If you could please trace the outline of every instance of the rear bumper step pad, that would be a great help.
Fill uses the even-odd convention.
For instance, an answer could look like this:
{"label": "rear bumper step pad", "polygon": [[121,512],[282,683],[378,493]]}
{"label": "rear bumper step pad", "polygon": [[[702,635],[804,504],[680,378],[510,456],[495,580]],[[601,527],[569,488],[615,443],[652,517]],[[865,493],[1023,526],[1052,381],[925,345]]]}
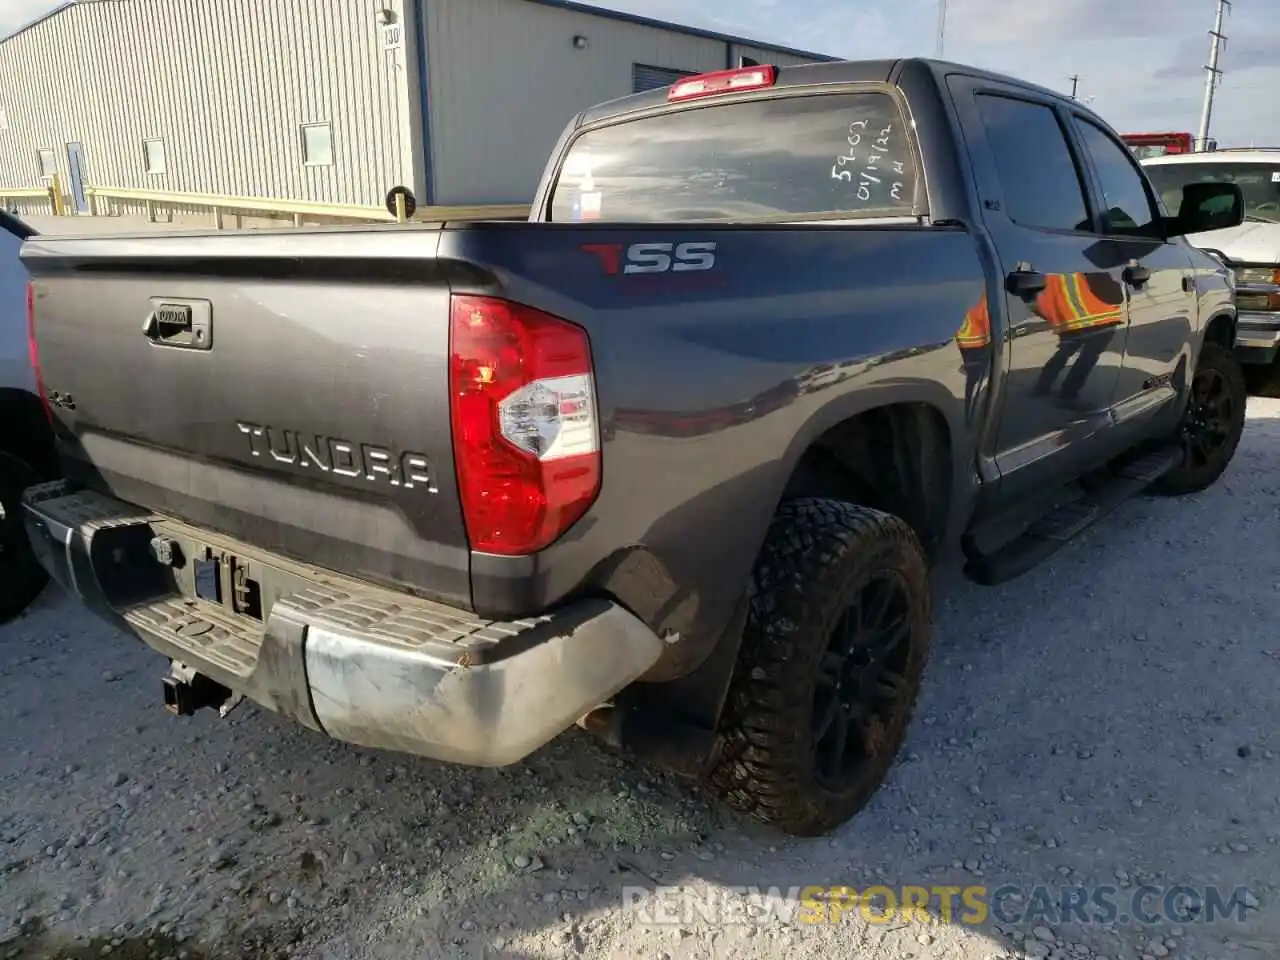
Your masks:
{"label": "rear bumper step pad", "polygon": [[[343,741],[472,765],[500,767],[533,752],[644,673],[659,657],[664,643],[644,623],[619,605],[604,599],[579,600],[543,617],[512,622],[489,621],[457,609],[317,570],[144,511],[92,491],[76,491],[61,481],[30,488],[24,497],[26,528],[38,556],[53,578],[95,612],[159,652],[266,707]],[[267,617],[262,623],[195,596],[193,562],[211,547],[251,568]],[[171,566],[157,559],[152,543],[159,537],[175,548]]]}

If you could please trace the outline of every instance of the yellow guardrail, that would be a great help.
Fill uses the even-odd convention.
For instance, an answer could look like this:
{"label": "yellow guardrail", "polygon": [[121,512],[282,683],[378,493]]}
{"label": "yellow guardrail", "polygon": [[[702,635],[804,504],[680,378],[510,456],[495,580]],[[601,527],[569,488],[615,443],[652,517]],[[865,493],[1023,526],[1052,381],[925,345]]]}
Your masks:
{"label": "yellow guardrail", "polygon": [[47,185],[41,187],[21,188],[12,188],[0,187],[0,202],[15,200],[23,201],[30,200],[43,200],[48,203],[50,212],[55,215],[62,215],[65,211],[58,178],[55,174]]}
{"label": "yellow guardrail", "polygon": [[231,215],[239,223],[245,215],[264,214],[273,219],[282,215],[291,216],[295,225],[299,226],[308,221],[338,221],[393,222],[478,219],[523,219],[529,215],[528,204],[441,206],[419,207],[409,215],[403,194],[397,194],[395,212],[373,205],[335,204],[298,200],[252,197],[241,197],[92,186],[84,188],[92,215],[102,215],[114,204],[136,205],[144,208],[149,221],[156,222],[158,212],[167,210],[171,216],[175,209],[199,209],[211,212],[216,228],[223,229],[225,216]]}

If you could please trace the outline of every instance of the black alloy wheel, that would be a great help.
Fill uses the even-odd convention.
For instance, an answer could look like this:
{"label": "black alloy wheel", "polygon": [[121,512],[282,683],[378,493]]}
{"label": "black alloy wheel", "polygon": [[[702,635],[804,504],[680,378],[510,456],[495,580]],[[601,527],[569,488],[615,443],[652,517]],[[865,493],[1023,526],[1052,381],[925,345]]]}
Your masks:
{"label": "black alloy wheel", "polygon": [[815,777],[825,788],[839,792],[858,780],[888,746],[886,733],[904,708],[909,712],[911,690],[906,675],[909,660],[910,602],[904,582],[890,570],[874,573],[850,607],[840,617],[821,662],[814,700],[812,721]]}

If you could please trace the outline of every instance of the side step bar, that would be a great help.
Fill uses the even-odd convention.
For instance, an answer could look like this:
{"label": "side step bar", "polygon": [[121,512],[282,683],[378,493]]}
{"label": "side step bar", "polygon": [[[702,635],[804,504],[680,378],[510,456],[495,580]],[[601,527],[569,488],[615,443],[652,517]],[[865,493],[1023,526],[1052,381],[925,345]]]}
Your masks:
{"label": "side step bar", "polygon": [[1029,571],[1126,501],[1139,494],[1182,461],[1183,451],[1179,445],[1171,445],[1137,457],[1116,467],[1109,481],[1080,498],[1064,504],[1036,521],[1014,540],[984,555],[967,539],[963,547],[968,560],[963,571],[968,579],[982,585],[991,586],[1007,582]]}

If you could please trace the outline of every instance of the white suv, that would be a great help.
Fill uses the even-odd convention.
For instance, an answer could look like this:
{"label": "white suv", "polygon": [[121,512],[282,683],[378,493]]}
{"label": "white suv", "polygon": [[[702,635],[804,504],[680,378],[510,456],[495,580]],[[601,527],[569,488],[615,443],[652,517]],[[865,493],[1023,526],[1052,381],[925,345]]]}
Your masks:
{"label": "white suv", "polygon": [[0,623],[17,615],[38,595],[47,580],[29,547],[18,502],[24,487],[56,475],[57,465],[50,425],[37,396],[28,343],[27,273],[19,258],[20,246],[34,231],[12,215],[0,209]]}
{"label": "white suv", "polygon": [[1188,236],[1192,244],[1219,254],[1235,272],[1238,314],[1236,353],[1244,364],[1271,365],[1280,351],[1280,149],[1246,150],[1229,149],[1146,159],[1141,163],[1165,205],[1176,210],[1184,184],[1196,181],[1227,181],[1239,184],[1245,200],[1244,221],[1240,226]]}

